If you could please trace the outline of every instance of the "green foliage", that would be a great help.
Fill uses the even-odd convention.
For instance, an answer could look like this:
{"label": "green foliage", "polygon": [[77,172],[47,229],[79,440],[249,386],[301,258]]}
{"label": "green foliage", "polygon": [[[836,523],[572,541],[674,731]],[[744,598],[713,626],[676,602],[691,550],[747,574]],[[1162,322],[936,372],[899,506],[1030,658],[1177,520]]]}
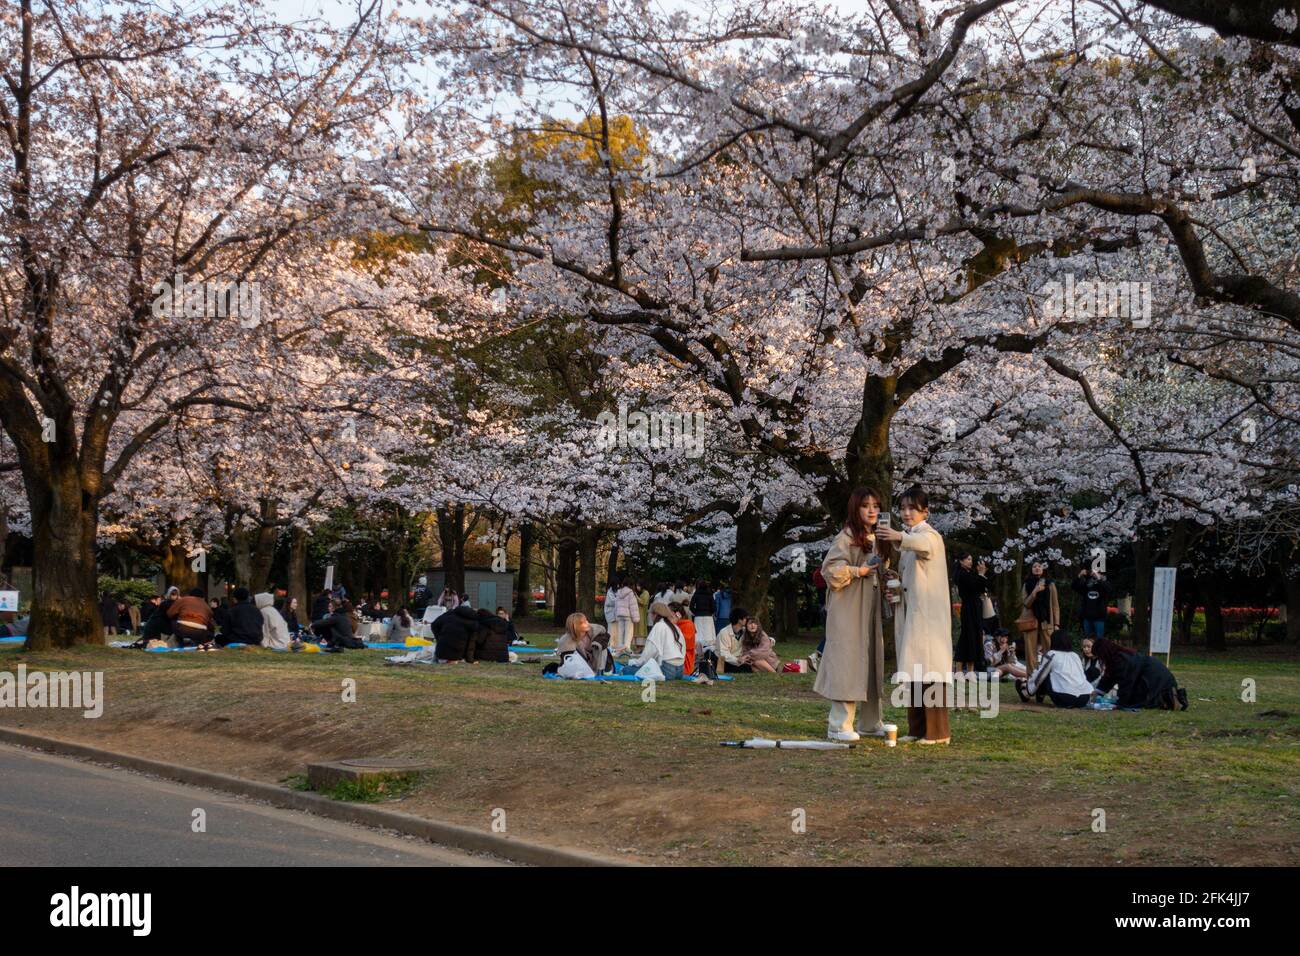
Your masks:
{"label": "green foliage", "polygon": [[158,593],[154,583],[150,581],[138,579],[120,579],[105,575],[101,575],[98,579],[97,586],[100,593],[106,592],[116,599],[124,601],[130,605],[140,605]]}
{"label": "green foliage", "polygon": [[321,792],[332,799],[342,801],[372,803],[387,800],[396,800],[404,798],[418,785],[421,775],[417,773],[405,773],[377,776],[367,776],[354,781],[344,780]]}

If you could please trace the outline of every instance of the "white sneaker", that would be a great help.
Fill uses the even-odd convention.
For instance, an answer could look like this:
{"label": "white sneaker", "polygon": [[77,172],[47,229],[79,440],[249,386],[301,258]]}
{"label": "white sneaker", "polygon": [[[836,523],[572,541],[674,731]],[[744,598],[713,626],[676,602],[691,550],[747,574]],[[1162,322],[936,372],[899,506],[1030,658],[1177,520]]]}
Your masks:
{"label": "white sneaker", "polygon": [[906,735],[898,738],[899,742],[904,743],[912,743],[917,741],[919,739],[915,736],[910,735]]}
{"label": "white sneaker", "polygon": [[809,654],[808,661],[811,671],[817,672],[820,662],[820,654],[814,650],[813,652]]}
{"label": "white sneaker", "polygon": [[879,737],[885,737],[886,733],[883,724],[878,724],[869,730],[860,730],[859,733],[864,736]]}
{"label": "white sneaker", "polygon": [[860,735],[853,731],[838,731],[832,730],[828,732],[828,739],[837,742],[852,742],[860,740]]}

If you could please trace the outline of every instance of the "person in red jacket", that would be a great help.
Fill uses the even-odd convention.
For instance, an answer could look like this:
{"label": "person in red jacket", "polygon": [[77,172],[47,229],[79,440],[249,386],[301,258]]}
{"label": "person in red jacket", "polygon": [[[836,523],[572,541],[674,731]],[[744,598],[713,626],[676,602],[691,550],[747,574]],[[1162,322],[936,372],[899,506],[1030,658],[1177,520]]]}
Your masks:
{"label": "person in red jacket", "polygon": [[185,595],[173,601],[167,611],[167,615],[173,622],[173,632],[180,644],[197,644],[204,647],[212,643],[215,632],[215,620],[201,588],[194,588]]}
{"label": "person in red jacket", "polygon": [[685,642],[685,656],[683,666],[683,676],[690,677],[695,673],[696,653],[696,630],[695,625],[688,615],[685,606],[679,602],[669,605],[676,618],[675,622]]}

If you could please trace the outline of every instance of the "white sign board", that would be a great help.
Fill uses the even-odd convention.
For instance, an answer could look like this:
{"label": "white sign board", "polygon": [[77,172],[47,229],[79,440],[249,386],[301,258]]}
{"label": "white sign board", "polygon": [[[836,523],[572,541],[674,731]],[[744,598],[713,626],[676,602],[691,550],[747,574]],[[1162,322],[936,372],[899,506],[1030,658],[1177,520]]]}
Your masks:
{"label": "white sign board", "polygon": [[332,591],[335,566],[331,565],[327,567],[324,588],[325,591]]}
{"label": "white sign board", "polygon": [[0,590],[0,612],[9,611],[14,612],[18,611],[19,592],[16,590]]}
{"label": "white sign board", "polygon": [[1154,572],[1149,653],[1153,655],[1159,653],[1170,654],[1175,586],[1176,567],[1156,567]]}

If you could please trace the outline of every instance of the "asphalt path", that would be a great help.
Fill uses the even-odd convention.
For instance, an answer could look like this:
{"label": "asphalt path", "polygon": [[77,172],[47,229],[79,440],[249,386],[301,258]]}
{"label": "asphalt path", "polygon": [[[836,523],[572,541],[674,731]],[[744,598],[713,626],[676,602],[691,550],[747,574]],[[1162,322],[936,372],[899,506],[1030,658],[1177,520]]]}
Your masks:
{"label": "asphalt path", "polygon": [[[498,862],[412,838],[264,805],[251,800],[62,757],[0,745],[0,866],[461,866],[494,865]],[[196,810],[202,810],[204,832],[195,832]]]}

